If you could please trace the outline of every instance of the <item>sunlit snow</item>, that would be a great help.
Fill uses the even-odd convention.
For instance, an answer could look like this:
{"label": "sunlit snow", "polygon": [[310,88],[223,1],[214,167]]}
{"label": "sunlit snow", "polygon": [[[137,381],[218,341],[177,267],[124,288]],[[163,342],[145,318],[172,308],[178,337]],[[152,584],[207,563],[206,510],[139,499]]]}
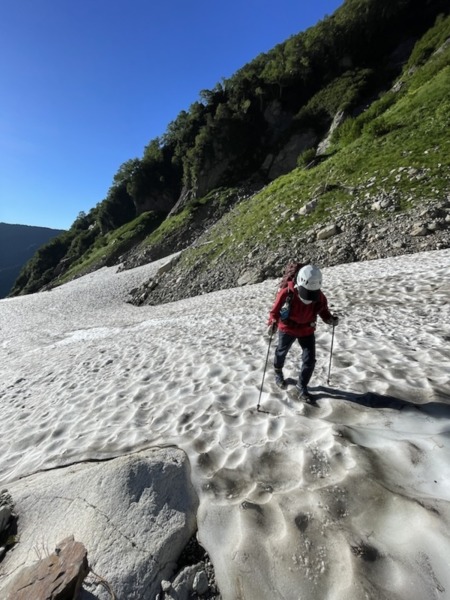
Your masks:
{"label": "sunlit snow", "polygon": [[[330,382],[327,386],[332,329],[320,321],[317,332],[318,360],[311,386],[319,407],[300,404],[274,386],[270,359],[261,397],[261,412],[257,410],[268,343],[266,320],[278,286],[275,280],[154,307],[136,307],[126,302],[131,290],[147,279],[163,261],[117,274],[117,268],[105,268],[49,292],[0,301],[0,415],[0,487],[34,472],[89,459],[112,457],[155,445],[177,445],[189,455],[193,480],[200,498],[199,538],[211,556],[223,597],[227,600],[321,599],[336,600],[390,599],[428,600],[450,596],[450,249],[324,269],[323,289],[333,310],[342,317],[335,333]],[[292,349],[286,365],[286,375],[295,378],[300,351]]]}

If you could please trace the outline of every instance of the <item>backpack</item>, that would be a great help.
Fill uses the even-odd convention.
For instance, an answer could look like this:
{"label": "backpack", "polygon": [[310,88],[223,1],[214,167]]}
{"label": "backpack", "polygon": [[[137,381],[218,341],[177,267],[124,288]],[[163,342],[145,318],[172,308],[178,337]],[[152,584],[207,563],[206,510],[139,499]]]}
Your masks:
{"label": "backpack", "polygon": [[300,270],[307,263],[295,262],[291,262],[286,265],[280,282],[279,289],[282,289],[288,286],[288,281],[295,281],[298,273]]}
{"label": "backpack", "polygon": [[[303,266],[305,266],[305,263],[295,262],[291,262],[286,265],[279,287],[279,291],[280,290],[287,287],[289,281],[295,281],[298,273]],[[290,290],[283,305],[280,310],[280,317],[281,321],[286,322],[289,320],[290,311],[293,294]]]}

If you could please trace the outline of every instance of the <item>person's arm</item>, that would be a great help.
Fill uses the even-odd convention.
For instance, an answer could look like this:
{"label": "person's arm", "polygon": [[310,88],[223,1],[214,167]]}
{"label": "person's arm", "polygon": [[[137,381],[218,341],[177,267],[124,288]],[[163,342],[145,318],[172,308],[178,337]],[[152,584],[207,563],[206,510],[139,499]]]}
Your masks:
{"label": "person's arm", "polygon": [[326,297],[321,291],[319,301],[319,307],[318,314],[325,323],[328,324],[337,325],[338,321],[338,317],[332,315],[328,308],[328,303]]}
{"label": "person's arm", "polygon": [[269,314],[268,324],[269,326],[274,323],[278,323],[280,316],[280,310],[283,305],[288,293],[288,287],[280,289],[277,295],[275,301]]}

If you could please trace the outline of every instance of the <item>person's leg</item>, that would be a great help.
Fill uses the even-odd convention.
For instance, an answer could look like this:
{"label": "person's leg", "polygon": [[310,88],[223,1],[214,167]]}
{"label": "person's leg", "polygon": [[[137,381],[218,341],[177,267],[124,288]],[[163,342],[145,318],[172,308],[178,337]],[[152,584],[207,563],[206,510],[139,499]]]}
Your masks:
{"label": "person's leg", "polygon": [[274,369],[278,370],[282,369],[284,365],[286,357],[290,349],[296,338],[284,332],[280,331],[278,333],[278,341],[277,345],[275,349],[274,360]]}
{"label": "person's leg", "polygon": [[278,335],[278,342],[275,351],[274,359],[275,379],[276,384],[283,389],[287,388],[282,369],[284,365],[287,354],[296,338],[279,330]]}
{"label": "person's leg", "polygon": [[307,387],[314,371],[316,361],[315,344],[315,334],[309,336],[298,338],[302,351],[302,362],[299,377],[298,386],[301,391],[307,392]]}

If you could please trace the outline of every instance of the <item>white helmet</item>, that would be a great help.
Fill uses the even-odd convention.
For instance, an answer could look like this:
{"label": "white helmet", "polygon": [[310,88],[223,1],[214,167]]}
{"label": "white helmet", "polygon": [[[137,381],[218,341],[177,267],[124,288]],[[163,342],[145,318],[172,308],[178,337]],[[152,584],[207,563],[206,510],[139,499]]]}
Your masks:
{"label": "white helmet", "polygon": [[307,265],[302,267],[297,275],[296,284],[300,298],[308,303],[319,299],[319,291],[322,284],[322,275],[320,269],[313,265]]}

